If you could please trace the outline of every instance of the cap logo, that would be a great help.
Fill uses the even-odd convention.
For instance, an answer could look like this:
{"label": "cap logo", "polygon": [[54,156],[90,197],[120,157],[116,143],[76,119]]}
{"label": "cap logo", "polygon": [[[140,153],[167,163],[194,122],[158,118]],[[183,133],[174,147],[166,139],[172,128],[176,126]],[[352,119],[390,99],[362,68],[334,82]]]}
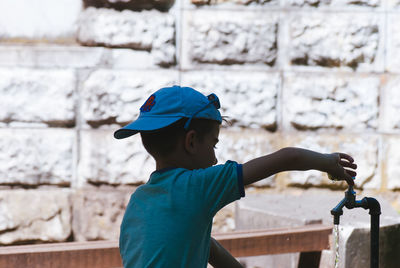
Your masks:
{"label": "cap logo", "polygon": [[156,103],[155,99],[155,95],[153,95],[155,94],[151,95],[141,107],[140,110],[142,112],[147,112],[151,111],[151,110],[155,104]]}

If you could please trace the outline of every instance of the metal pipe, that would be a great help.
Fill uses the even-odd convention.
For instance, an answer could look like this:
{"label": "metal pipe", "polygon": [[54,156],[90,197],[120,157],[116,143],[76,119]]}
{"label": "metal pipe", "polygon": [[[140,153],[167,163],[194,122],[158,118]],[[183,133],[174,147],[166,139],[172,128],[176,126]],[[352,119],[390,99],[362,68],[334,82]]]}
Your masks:
{"label": "metal pipe", "polygon": [[343,207],[350,209],[361,207],[365,209],[369,209],[369,214],[371,215],[370,230],[370,239],[371,243],[370,248],[370,268],[379,268],[379,219],[381,212],[380,203],[374,198],[366,197],[361,200],[356,200],[356,194],[352,186],[349,186],[348,191],[345,192],[345,198],[340,201],[336,207],[331,210],[331,213],[334,217],[334,225],[339,224],[339,219],[343,212]]}
{"label": "metal pipe", "polygon": [[371,243],[370,248],[371,252],[370,257],[370,267],[373,268],[378,268],[379,266],[379,230],[380,222],[379,224],[380,218],[381,210],[379,202],[375,199],[374,198],[366,197],[366,201],[368,205],[369,210],[369,214],[371,215],[370,242]]}

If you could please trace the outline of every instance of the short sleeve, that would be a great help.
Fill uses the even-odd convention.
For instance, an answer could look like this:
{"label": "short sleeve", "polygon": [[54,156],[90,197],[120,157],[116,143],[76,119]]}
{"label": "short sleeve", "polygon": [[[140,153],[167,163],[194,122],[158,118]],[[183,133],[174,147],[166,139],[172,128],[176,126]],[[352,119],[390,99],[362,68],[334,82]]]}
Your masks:
{"label": "short sleeve", "polygon": [[242,171],[242,165],[232,161],[228,161],[222,165],[217,165],[206,169],[194,170],[192,174],[192,179],[196,181],[197,194],[199,198],[203,199],[205,205],[205,209],[213,216],[222,208],[228,204],[245,196]]}

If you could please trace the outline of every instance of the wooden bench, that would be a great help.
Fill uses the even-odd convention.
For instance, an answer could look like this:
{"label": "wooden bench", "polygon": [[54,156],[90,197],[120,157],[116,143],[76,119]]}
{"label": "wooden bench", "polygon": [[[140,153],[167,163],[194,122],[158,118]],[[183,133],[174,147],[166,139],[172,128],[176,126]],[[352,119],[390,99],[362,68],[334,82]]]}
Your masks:
{"label": "wooden bench", "polygon": [[[211,234],[215,239],[236,257],[253,256],[300,252],[299,268],[306,268],[319,267],[319,263],[322,250],[329,249],[329,237],[333,231],[331,226],[316,224],[293,228],[260,230],[241,231],[237,231],[229,233]],[[114,241],[94,241],[92,242],[76,242],[45,244],[0,247],[0,267],[31,268],[70,268],[89,268],[94,267],[98,268],[123,267],[119,253],[118,242]]]}

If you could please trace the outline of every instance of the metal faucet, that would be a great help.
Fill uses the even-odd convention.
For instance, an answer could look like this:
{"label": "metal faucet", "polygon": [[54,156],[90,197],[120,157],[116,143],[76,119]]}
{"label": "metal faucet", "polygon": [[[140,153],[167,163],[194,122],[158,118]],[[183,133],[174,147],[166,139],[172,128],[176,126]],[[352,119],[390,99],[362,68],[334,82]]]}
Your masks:
{"label": "metal faucet", "polygon": [[348,185],[348,189],[345,193],[345,197],[338,203],[338,205],[331,210],[331,213],[334,217],[334,225],[339,224],[339,219],[342,214],[343,216],[343,207],[346,207],[347,209],[351,209],[359,207],[366,209],[370,208],[369,207],[367,198],[363,198],[362,200],[356,200],[356,193],[353,188],[353,186]]}
{"label": "metal faucet", "polygon": [[331,210],[331,213],[334,217],[334,224],[338,226],[339,222],[340,216],[343,215],[343,207],[350,209],[361,207],[365,209],[369,209],[369,213],[371,216],[371,225],[370,232],[371,236],[370,238],[371,242],[370,251],[371,252],[370,259],[370,268],[379,268],[379,217],[381,213],[381,208],[379,202],[374,198],[369,197],[365,197],[360,200],[356,200],[356,193],[353,188],[354,187],[349,185],[348,189],[345,193],[345,197]]}

